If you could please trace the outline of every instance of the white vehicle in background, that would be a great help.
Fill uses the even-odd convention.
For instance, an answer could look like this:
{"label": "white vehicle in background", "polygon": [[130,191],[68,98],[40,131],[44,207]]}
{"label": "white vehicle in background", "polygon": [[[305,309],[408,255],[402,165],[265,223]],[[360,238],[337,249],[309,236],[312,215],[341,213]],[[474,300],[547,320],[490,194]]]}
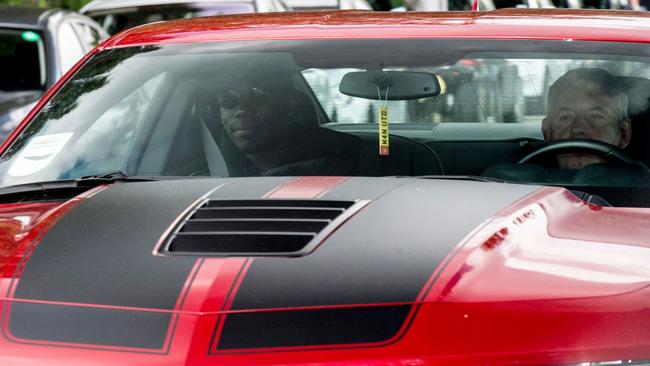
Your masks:
{"label": "white vehicle in background", "polygon": [[60,9],[37,8],[18,6],[1,6],[0,7],[0,144],[36,104],[46,90],[53,86],[56,81],[87,53],[109,36],[98,24],[89,18],[77,13]]}
{"label": "white vehicle in background", "polygon": [[372,10],[372,6],[365,0],[285,0],[285,3],[290,6],[294,10],[307,10],[330,9],[359,9]]}
{"label": "white vehicle in background", "polygon": [[79,12],[99,22],[107,32],[112,35],[129,28],[148,23],[183,18],[243,13],[264,12],[279,12],[291,10],[282,0],[94,0],[82,8]]}

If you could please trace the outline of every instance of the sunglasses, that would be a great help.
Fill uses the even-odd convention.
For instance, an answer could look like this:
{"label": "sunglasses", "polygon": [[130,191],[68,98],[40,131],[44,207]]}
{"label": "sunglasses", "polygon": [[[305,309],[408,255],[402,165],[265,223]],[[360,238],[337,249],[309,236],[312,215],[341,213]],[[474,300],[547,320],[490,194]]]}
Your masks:
{"label": "sunglasses", "polygon": [[253,87],[240,90],[229,90],[219,95],[218,100],[221,107],[225,109],[233,109],[240,105],[245,100],[253,105],[258,106],[264,105],[270,103],[272,98],[272,94],[260,88]]}

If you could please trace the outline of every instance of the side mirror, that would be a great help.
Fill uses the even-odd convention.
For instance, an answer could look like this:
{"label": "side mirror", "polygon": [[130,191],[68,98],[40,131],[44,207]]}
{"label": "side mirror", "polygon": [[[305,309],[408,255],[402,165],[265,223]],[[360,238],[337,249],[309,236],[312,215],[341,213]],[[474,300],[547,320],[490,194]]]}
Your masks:
{"label": "side mirror", "polygon": [[421,72],[399,71],[386,71],[379,70],[373,71],[350,72],[344,75],[339,86],[339,90],[342,94],[367,99],[380,100],[411,100],[432,97],[439,94],[441,89],[436,75],[431,73]]}

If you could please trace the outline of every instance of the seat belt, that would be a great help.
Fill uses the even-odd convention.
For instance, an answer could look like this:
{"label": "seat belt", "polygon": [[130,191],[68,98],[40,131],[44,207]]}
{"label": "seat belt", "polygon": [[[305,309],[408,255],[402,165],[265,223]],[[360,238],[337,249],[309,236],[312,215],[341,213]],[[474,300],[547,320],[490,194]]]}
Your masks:
{"label": "seat belt", "polygon": [[203,119],[201,117],[200,122],[202,130],[202,139],[205,157],[211,176],[222,177],[229,177],[230,175],[228,171],[226,163],[222,153],[211,132],[205,124]]}

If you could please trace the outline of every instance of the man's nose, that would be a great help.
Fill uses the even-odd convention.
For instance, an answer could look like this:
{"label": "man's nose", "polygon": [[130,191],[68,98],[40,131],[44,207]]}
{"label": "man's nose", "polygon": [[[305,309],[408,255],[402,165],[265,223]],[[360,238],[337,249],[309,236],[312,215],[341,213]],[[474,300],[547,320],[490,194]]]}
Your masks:
{"label": "man's nose", "polygon": [[572,135],[585,135],[588,131],[589,122],[588,118],[584,115],[582,114],[578,114],[571,123],[571,127],[570,129],[572,133]]}

